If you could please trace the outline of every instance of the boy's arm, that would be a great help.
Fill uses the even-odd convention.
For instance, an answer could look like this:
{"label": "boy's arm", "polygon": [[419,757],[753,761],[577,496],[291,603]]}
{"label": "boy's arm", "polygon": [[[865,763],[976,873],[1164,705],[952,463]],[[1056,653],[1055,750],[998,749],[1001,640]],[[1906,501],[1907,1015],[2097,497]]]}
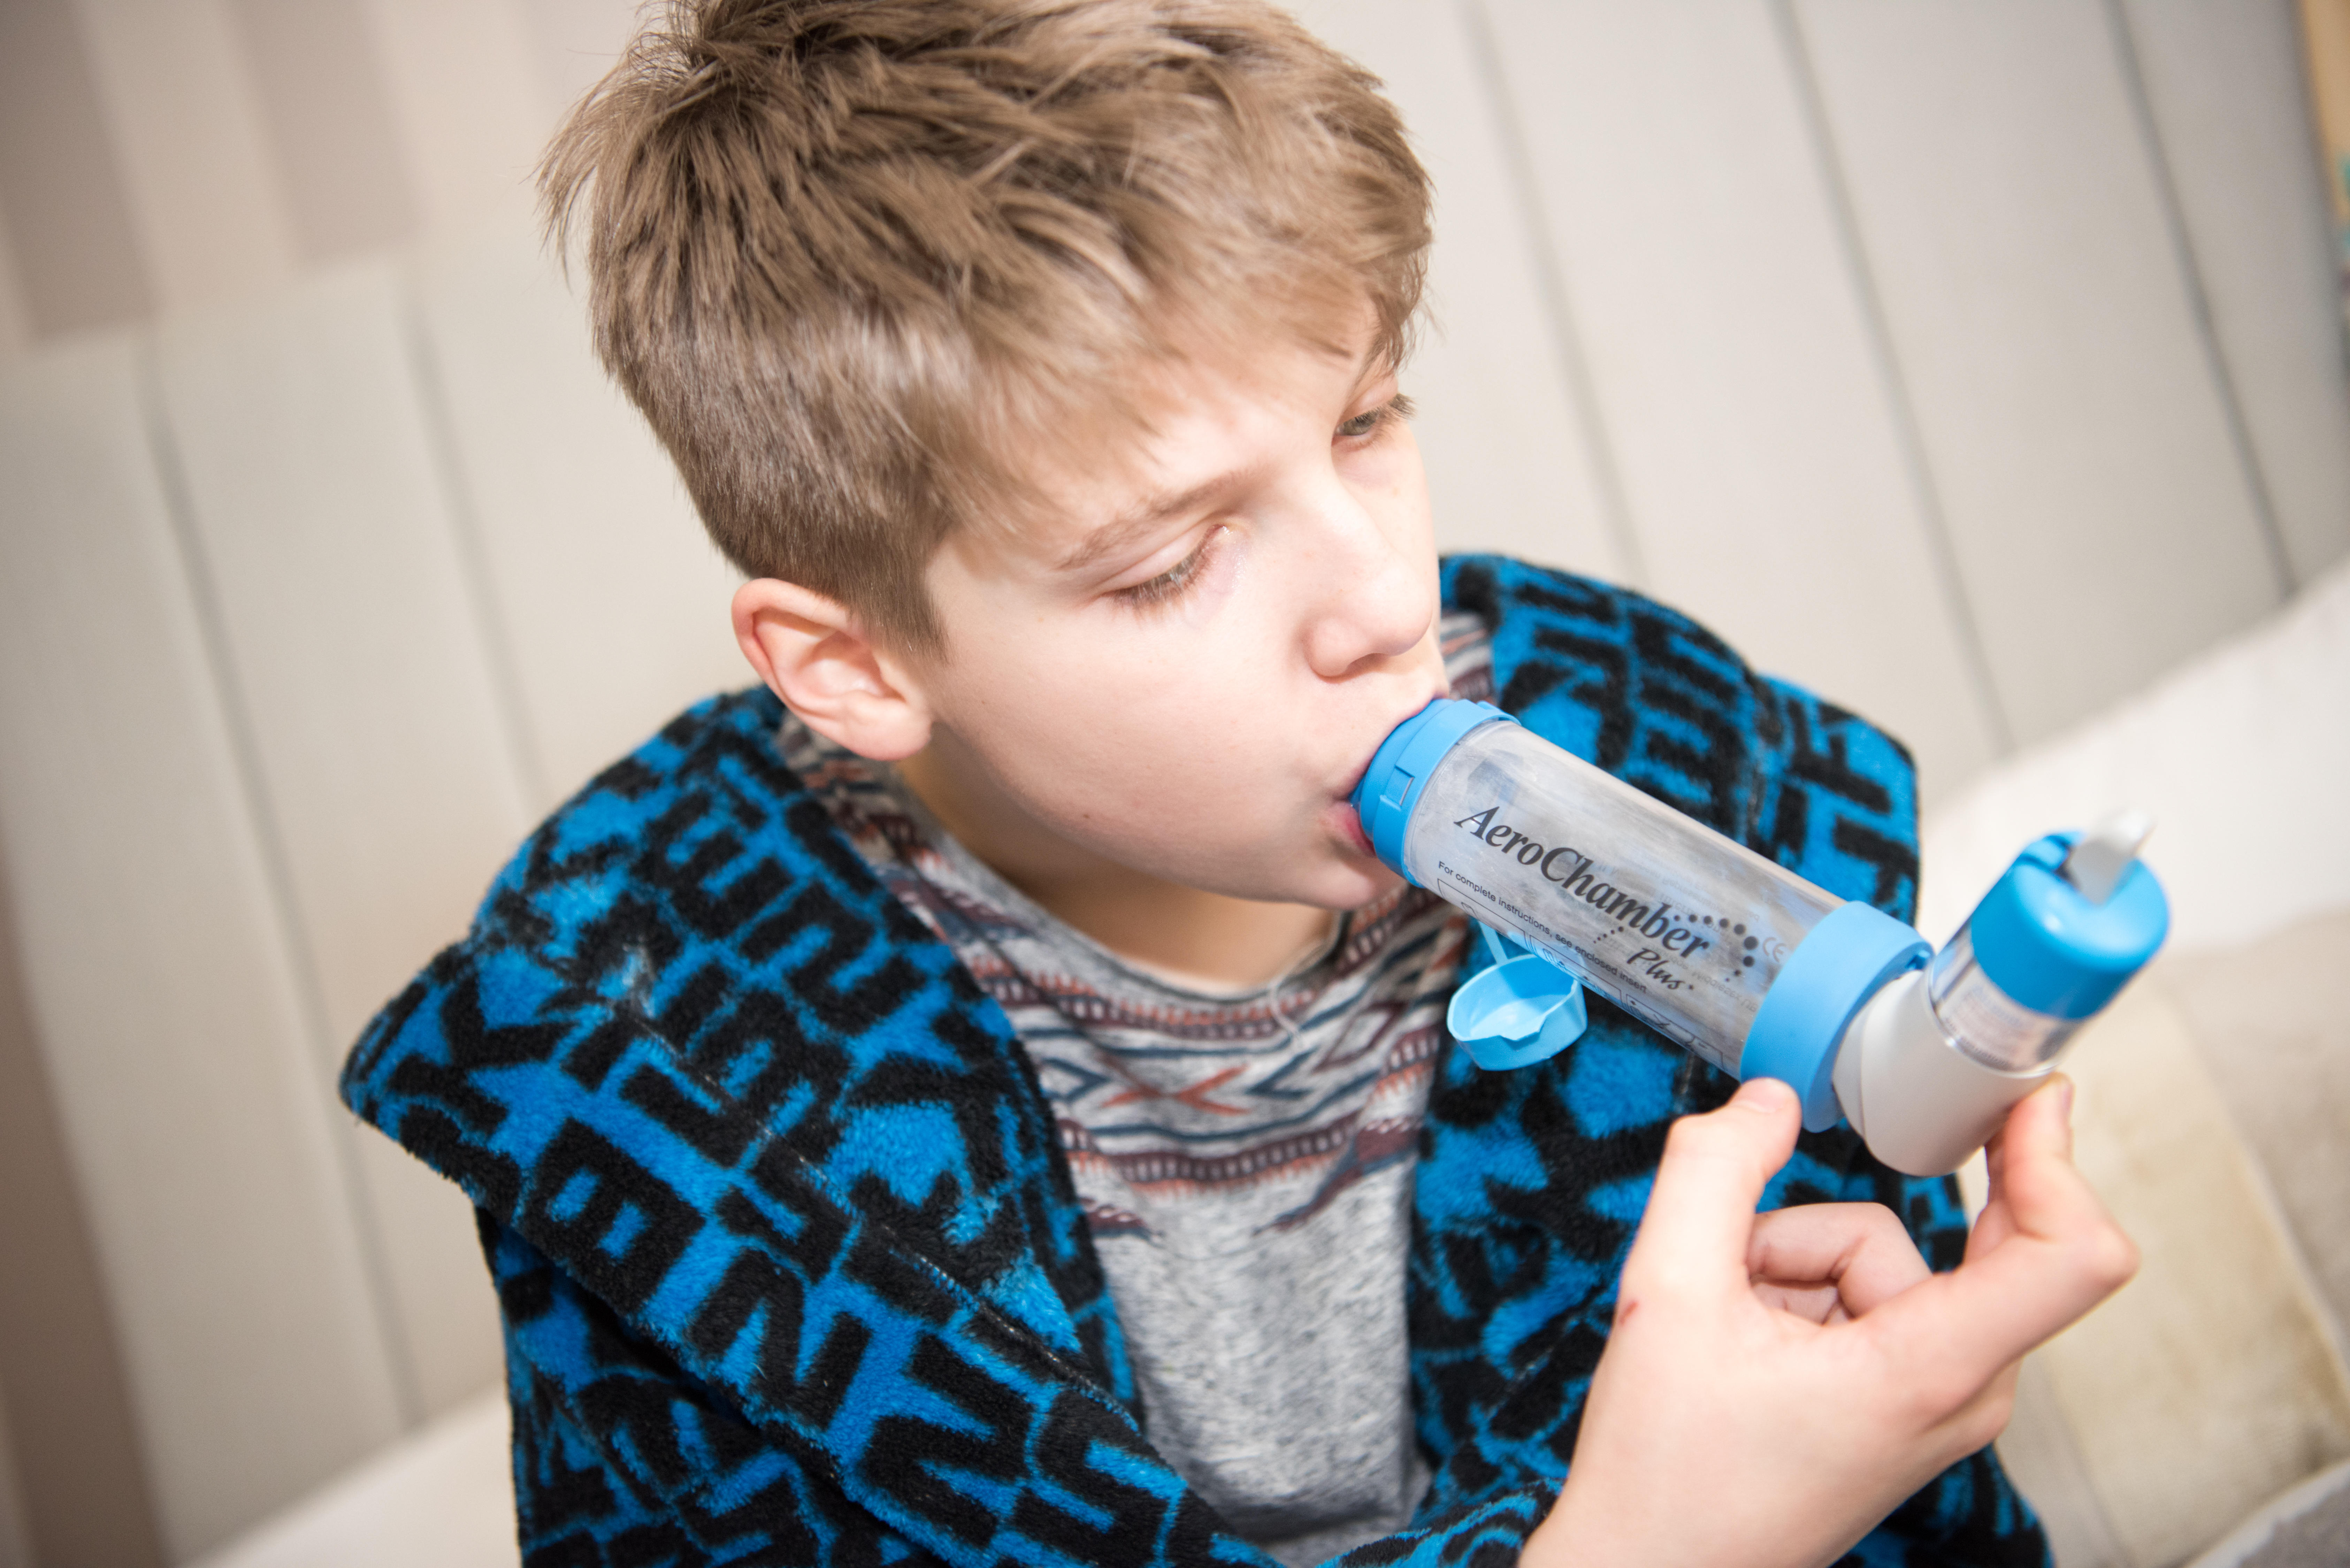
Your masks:
{"label": "boy's arm", "polygon": [[1823,1205],[1756,1216],[1753,1205],[1793,1147],[1800,1116],[1792,1093],[1768,1079],[1747,1084],[1723,1109],[1675,1126],[1622,1281],[1613,1333],[1596,1374],[1565,1488],[1520,1559],[1532,1568],[1584,1563],[1709,1563],[1752,1568],[1804,1568],[1831,1562],[1938,1470],[1990,1442],[2007,1421],[2018,1359],[2119,1287],[2136,1269],[2136,1251],[2070,1163],[2070,1084],[2060,1078],[2020,1105],[1991,1147],[1991,1196],[1957,1271],[1932,1276],[1888,1211],[1877,1205]]}

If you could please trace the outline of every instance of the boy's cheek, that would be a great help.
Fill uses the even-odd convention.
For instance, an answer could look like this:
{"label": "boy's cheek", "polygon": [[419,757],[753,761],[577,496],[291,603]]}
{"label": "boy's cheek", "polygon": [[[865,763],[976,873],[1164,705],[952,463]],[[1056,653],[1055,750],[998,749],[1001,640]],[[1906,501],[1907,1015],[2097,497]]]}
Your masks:
{"label": "boy's cheek", "polygon": [[[1239,897],[1351,907],[1375,898],[1394,883],[1393,873],[1347,842],[1327,797],[1289,799],[1273,810],[1250,810],[1228,794],[1217,799],[1170,802],[1127,823],[1120,846],[1103,846],[1113,857],[1161,877]],[[1260,796],[1257,807],[1276,804]]]}

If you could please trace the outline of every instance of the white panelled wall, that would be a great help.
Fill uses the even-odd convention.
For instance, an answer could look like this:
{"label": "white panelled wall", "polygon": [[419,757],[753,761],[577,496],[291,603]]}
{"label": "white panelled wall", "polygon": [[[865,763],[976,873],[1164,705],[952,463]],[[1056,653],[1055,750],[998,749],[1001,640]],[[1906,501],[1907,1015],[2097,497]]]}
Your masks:
{"label": "white panelled wall", "polygon": [[[728,584],[661,457],[592,365],[577,302],[531,242],[518,189],[556,108],[595,77],[627,30],[626,0],[336,0],[364,61],[401,220],[437,240],[322,265],[372,220],[279,145],[307,108],[284,86],[280,0],[71,0],[158,320],[33,346],[0,373],[0,848],[30,1003],[104,1275],[168,1555],[202,1552],[497,1376],[494,1314],[462,1199],[335,1106],[334,1070],[369,1013],[464,921],[488,877],[536,815],[684,701],[743,678],[724,625]],[[1502,549],[1636,585],[1711,625],[1756,662],[1879,720],[1916,748],[1930,801],[2271,611],[2350,545],[2350,401],[2290,0],[1306,0],[1304,16],[1389,81],[1439,184],[1433,328],[1409,379],[1446,546]],[[0,271],[0,319],[20,341],[43,336],[14,271]]]}
{"label": "white panelled wall", "polygon": [[23,364],[0,392],[0,821],[34,1011],[104,1262],[168,1547],[175,1559],[203,1550],[498,1376],[494,1313],[462,1198],[334,1105],[333,1075],[357,1030],[434,949],[459,934],[490,875],[552,799],[542,755],[574,783],[691,698],[737,680],[723,610],[729,587],[650,441],[595,373],[555,280],[505,251],[426,266],[365,265],[307,284],[286,302],[182,319],[132,343],[103,338]]}

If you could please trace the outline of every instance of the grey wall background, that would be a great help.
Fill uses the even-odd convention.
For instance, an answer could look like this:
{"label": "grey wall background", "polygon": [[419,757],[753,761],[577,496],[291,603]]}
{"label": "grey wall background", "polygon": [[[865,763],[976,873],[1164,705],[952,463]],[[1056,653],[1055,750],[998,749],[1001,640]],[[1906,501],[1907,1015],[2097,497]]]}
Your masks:
{"label": "grey wall background", "polygon": [[[481,885],[536,814],[683,701],[739,678],[723,625],[726,587],[660,459],[588,362],[576,306],[531,241],[522,182],[562,106],[606,67],[632,24],[625,0],[0,0],[0,1564],[172,1562],[198,1553],[495,1378],[494,1329],[462,1202],[334,1108],[333,1065],[373,1006],[461,925]],[[1631,582],[1698,615],[1755,660],[1885,722],[1917,749],[1929,805],[2264,615],[2350,547],[2350,410],[2323,194],[2288,0],[1313,0],[1303,14],[1388,79],[1440,182],[1434,332],[1411,378],[1443,535]]]}

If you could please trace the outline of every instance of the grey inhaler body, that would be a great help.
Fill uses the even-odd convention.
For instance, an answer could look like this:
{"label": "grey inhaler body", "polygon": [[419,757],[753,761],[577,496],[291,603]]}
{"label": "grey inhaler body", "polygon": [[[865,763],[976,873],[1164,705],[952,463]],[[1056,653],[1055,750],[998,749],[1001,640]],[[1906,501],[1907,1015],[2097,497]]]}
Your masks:
{"label": "grey inhaler body", "polygon": [[1843,900],[1528,732],[1492,705],[1438,699],[1384,742],[1353,797],[1367,834],[1384,863],[1473,916],[1500,962],[1459,990],[1449,1023],[1483,1066],[1515,1066],[1560,1050],[1582,1031],[1584,985],[1734,1077],[1777,1076],[1795,1087],[1814,1131],[1846,1116],[1887,1165],[1921,1177],[1951,1171],[1996,1130],[2007,1109],[2049,1074],[2065,1041],[2148,961],[2167,933],[2168,909],[2158,883],[2136,858],[2145,819],[2118,817],[2090,836],[2054,836],[2029,846],[1939,957],[1915,929],[1864,903]]}

